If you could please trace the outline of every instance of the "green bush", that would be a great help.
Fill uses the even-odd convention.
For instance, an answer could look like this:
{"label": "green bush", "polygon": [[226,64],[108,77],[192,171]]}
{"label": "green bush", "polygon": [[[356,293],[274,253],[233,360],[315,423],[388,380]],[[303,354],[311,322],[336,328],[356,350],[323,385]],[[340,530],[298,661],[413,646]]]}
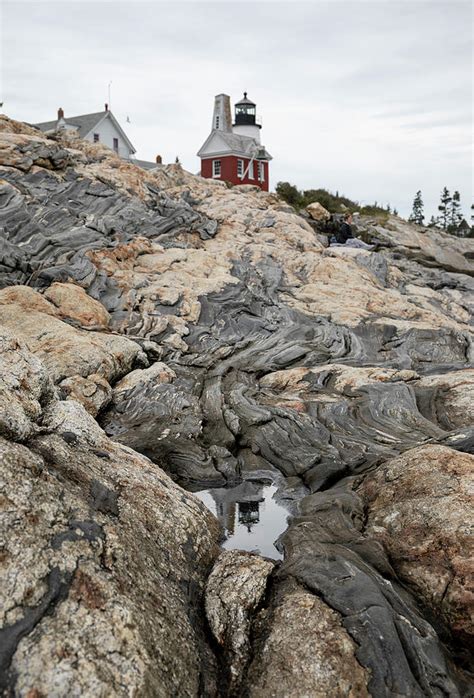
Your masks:
{"label": "green bush", "polygon": [[278,182],[275,189],[277,194],[290,205],[299,210],[304,208],[311,203],[318,202],[331,213],[360,212],[361,214],[387,217],[390,212],[390,206],[384,207],[379,206],[376,201],[373,205],[366,206],[362,206],[357,202],[350,199],[336,192],[335,194],[323,188],[306,190],[301,191],[294,185],[287,182]]}

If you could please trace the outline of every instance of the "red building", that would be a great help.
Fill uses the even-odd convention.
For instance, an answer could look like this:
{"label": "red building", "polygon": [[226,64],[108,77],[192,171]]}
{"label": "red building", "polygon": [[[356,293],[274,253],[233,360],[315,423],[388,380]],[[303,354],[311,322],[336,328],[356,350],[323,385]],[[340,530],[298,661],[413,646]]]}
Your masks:
{"label": "red building", "polygon": [[235,104],[235,120],[232,124],[230,101],[230,96],[222,94],[216,96],[215,101],[211,133],[197,154],[201,159],[201,176],[228,181],[234,184],[255,184],[265,191],[269,191],[269,162],[272,158],[260,141],[261,124],[258,120],[256,114],[256,105],[244,94],[244,98]]}

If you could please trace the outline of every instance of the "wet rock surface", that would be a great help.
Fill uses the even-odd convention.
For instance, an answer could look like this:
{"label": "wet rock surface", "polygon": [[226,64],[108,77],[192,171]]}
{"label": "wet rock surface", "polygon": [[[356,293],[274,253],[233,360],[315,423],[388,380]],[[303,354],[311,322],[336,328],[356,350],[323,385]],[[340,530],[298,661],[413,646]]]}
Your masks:
{"label": "wet rock surface", "polygon": [[[466,490],[474,445],[472,419],[472,359],[473,243],[389,218],[384,226],[361,220],[365,233],[379,239],[377,252],[325,247],[306,220],[273,195],[245,186],[229,188],[169,166],[146,172],[121,161],[107,149],[67,136],[48,138],[34,129],[0,117],[0,432],[5,473],[6,551],[5,652],[2,656],[4,689],[15,695],[248,695],[459,696],[469,694],[468,636],[470,520]],[[249,480],[273,483],[293,517],[278,544],[284,555],[282,563],[229,550],[217,557],[221,528],[200,502],[182,489],[227,488]],[[258,503],[246,502],[249,519],[258,515]]]}

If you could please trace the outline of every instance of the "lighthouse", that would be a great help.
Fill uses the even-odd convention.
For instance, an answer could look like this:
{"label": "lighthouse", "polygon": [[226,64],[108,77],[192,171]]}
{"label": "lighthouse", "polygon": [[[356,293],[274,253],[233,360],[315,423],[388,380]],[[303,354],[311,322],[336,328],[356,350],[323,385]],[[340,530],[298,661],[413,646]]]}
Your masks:
{"label": "lighthouse", "polygon": [[260,145],[260,136],[261,124],[257,123],[256,108],[256,104],[247,98],[247,93],[245,91],[243,99],[235,104],[235,118],[233,126],[233,133],[240,135],[248,136],[254,139]]}
{"label": "lighthouse", "polygon": [[208,178],[224,180],[233,184],[250,184],[257,185],[264,191],[269,191],[269,162],[272,158],[266,149],[261,143],[261,124],[256,113],[256,104],[248,98],[245,91],[243,98],[235,104],[234,119],[232,120],[230,97],[225,94],[220,94],[215,97],[211,129],[210,134],[197,154],[201,161],[201,176]]}

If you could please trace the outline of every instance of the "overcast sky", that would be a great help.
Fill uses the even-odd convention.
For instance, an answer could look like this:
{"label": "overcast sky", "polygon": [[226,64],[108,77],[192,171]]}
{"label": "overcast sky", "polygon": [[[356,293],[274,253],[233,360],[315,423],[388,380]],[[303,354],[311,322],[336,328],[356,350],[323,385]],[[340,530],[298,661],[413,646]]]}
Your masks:
{"label": "overcast sky", "polygon": [[435,213],[442,187],[460,191],[465,215],[469,215],[472,193],[471,135],[472,121],[472,2],[453,0],[343,0],[295,2],[190,2],[90,1],[32,2],[0,0],[2,33],[1,96],[7,116],[33,123],[55,119],[58,107],[63,107],[67,117],[102,110],[111,84],[111,106],[142,159],[154,159],[159,152],[167,163],[178,155],[185,168],[197,173],[200,165],[196,153],[210,131],[214,95],[225,92],[235,103],[246,89],[263,121],[262,141],[272,155],[271,186],[284,179],[302,188],[324,187],[363,202],[389,203],[407,216],[417,188],[423,192],[427,217]]}

